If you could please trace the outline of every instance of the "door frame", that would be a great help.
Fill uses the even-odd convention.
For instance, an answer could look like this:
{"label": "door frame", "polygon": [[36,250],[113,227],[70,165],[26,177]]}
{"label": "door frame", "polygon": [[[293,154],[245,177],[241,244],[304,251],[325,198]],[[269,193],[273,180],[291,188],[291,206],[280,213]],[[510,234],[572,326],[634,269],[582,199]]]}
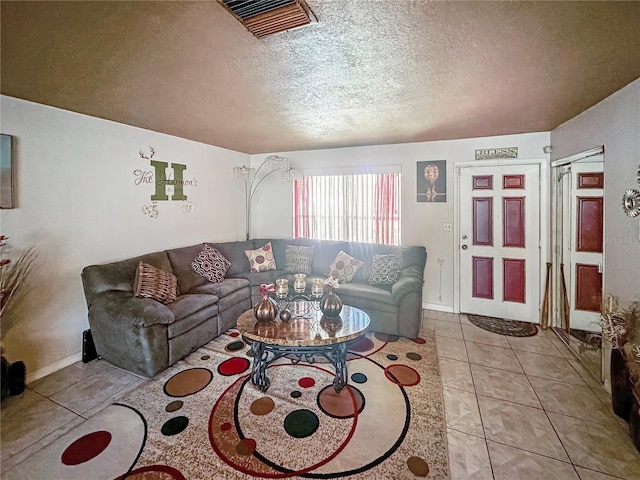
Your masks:
{"label": "door frame", "polygon": [[538,303],[540,308],[546,279],[546,264],[549,258],[550,230],[551,221],[546,214],[549,210],[551,198],[549,190],[549,160],[544,158],[536,158],[532,159],[508,159],[473,161],[454,162],[455,177],[454,182],[454,253],[453,257],[454,281],[453,302],[454,300],[454,313],[460,313],[460,234],[460,207],[461,203],[460,194],[460,168],[531,165],[537,165],[539,169],[539,210],[540,220],[539,224],[540,274],[539,290],[540,296]]}

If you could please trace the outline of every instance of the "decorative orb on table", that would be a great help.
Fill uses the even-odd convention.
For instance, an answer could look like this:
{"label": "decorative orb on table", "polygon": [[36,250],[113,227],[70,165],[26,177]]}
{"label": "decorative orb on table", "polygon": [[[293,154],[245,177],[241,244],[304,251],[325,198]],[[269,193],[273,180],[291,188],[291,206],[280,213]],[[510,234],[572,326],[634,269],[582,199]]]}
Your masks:
{"label": "decorative orb on table", "polygon": [[288,322],[290,321],[292,316],[291,312],[287,309],[285,307],[280,313],[280,320],[283,322]]}

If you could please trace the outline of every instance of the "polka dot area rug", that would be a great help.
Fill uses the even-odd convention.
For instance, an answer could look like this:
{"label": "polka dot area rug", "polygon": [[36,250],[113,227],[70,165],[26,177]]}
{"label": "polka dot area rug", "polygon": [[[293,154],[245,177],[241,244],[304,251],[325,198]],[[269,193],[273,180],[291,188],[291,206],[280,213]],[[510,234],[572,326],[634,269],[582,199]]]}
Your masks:
{"label": "polka dot area rug", "polygon": [[467,317],[471,323],[485,330],[502,335],[517,337],[527,337],[536,335],[538,332],[537,325],[530,323],[521,321],[509,320],[498,318],[471,314],[467,314]]}
{"label": "polka dot area rug", "polygon": [[351,345],[347,358],[348,384],[337,394],[332,384],[335,373],[330,363],[320,361],[295,363],[283,356],[266,369],[271,386],[263,393],[251,383],[251,350],[232,329],[168,369],[7,472],[3,472],[3,479],[27,478],[110,479],[114,478],[180,480],[185,479],[308,478],[385,479],[448,478],[447,445],[442,390],[434,333],[425,331],[415,340],[390,335],[369,334]]}

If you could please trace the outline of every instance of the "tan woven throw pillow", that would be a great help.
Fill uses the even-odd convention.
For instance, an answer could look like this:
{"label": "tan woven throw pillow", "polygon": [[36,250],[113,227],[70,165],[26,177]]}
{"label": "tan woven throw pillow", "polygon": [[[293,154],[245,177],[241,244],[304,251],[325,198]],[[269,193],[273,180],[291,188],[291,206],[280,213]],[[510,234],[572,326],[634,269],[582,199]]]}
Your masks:
{"label": "tan woven throw pillow", "polygon": [[147,263],[140,261],[137,268],[134,284],[134,295],[137,297],[152,298],[164,304],[172,303],[177,299],[177,277],[171,273],[157,268]]}

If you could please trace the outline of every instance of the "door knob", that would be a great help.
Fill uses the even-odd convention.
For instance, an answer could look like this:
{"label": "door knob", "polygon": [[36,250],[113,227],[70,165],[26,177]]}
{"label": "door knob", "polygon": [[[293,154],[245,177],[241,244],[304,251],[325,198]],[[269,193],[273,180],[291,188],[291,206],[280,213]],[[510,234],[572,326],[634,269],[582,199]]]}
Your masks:
{"label": "door knob", "polygon": [[468,248],[466,244],[464,244],[460,247],[464,250],[468,250],[466,249]]}

